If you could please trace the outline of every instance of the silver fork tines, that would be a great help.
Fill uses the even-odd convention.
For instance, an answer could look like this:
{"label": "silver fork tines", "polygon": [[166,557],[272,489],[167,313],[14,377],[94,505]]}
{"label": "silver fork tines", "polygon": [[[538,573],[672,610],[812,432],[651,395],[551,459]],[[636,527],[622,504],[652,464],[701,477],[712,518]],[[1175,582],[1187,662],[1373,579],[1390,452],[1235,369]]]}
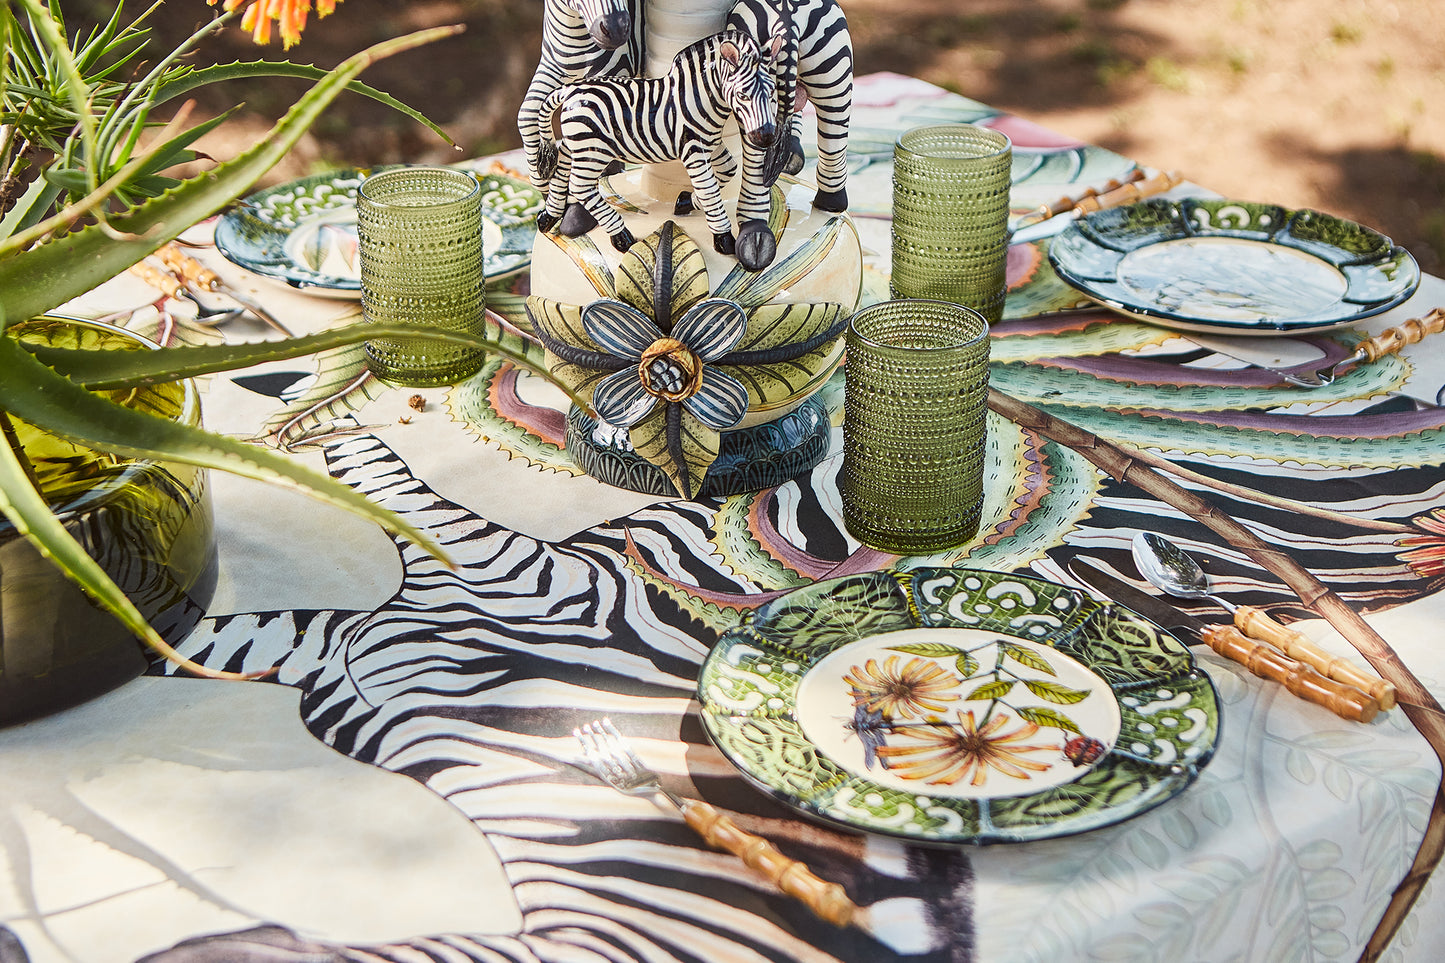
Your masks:
{"label": "silver fork tines", "polygon": [[617,790],[632,795],[663,793],[658,776],[644,765],[632,750],[624,737],[609,720],[605,718],[574,729],[574,734],[581,744],[588,763],[594,771]]}

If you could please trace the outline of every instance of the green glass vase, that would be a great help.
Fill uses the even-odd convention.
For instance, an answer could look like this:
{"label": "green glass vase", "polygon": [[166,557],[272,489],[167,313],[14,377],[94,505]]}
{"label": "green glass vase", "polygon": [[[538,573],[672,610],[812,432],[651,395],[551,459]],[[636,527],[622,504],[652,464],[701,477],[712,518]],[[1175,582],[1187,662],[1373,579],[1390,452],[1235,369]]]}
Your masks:
{"label": "green glass vase", "polygon": [[[170,644],[178,645],[202,617],[214,591],[216,574],[214,527],[206,471],[192,466],[118,457],[77,446],[12,417],[12,423],[43,492],[62,522]],[[153,655],[126,627],[94,602],[9,523],[0,518],[0,725],[12,724],[72,706],[105,693],[146,671]],[[155,346],[129,331],[101,323],[46,318],[12,329],[23,340],[55,346],[132,350]],[[200,425],[200,402],[194,383],[164,383],[134,391],[108,392],[128,406],[189,425]]]}

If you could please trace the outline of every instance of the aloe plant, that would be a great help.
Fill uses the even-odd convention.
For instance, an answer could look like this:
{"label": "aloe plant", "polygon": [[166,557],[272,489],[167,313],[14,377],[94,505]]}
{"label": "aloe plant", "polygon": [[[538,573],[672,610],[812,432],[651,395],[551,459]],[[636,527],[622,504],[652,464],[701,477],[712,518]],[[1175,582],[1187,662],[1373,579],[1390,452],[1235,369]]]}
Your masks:
{"label": "aloe plant", "polygon": [[[382,336],[427,335],[482,347],[532,368],[524,352],[498,340],[433,329],[355,324],[313,336],[253,344],[172,347],[143,352],[44,348],[24,343],[10,329],[17,323],[49,312],[124,270],[242,195],[293,146],[326,107],[370,63],[454,33],[457,28],[433,28],[383,42],[350,58],[320,79],[254,148],[204,173],[166,186],[156,181],[158,160],[185,145],[184,135],[164,136],[151,151],[136,151],[134,138],[107,124],[125,108],[174,94],[198,81],[189,69],[178,76],[151,71],[140,94],[110,90],[101,98],[83,75],[92,46],[82,44],[79,61],[55,16],[37,0],[0,0],[0,22],[8,45],[21,25],[9,14],[12,3],[29,18],[32,61],[63,81],[52,93],[50,108],[63,100],[75,118],[67,143],[55,142],[51,172],[81,173],[89,190],[74,193],[48,218],[33,212],[56,187],[42,171],[0,225],[0,425],[7,443],[0,445],[0,511],[52,561],[155,650],[203,675],[228,676],[192,665],[177,654],[61,524],[36,485],[10,419],[17,418],[76,444],[126,457],[153,458],[226,471],[290,487],[359,514],[443,557],[440,548],[415,528],[341,484],[265,449],[124,407],[97,391],[171,381],[314,353]],[[124,158],[100,171],[67,167],[75,158]],[[3,134],[12,141],[31,119],[7,112]],[[0,99],[12,104],[14,71],[0,73]],[[233,64],[216,77],[256,73],[260,69]],[[73,176],[60,178],[59,190],[79,185]],[[132,114],[132,123],[149,123],[146,110]]]}

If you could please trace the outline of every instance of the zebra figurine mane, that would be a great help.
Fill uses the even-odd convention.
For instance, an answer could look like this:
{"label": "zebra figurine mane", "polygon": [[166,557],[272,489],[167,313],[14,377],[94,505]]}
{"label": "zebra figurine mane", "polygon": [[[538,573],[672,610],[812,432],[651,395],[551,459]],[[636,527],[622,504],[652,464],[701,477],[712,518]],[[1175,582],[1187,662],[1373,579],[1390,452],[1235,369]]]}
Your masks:
{"label": "zebra figurine mane", "polygon": [[605,79],[581,82],[557,89],[544,100],[538,117],[541,130],[551,131],[553,114],[558,116],[560,136],[556,144],[556,165],[547,183],[547,206],[536,222],[543,232],[557,225],[565,236],[579,236],[601,223],[616,249],[624,252],[635,242],[622,217],[601,195],[599,181],[610,164],[683,161],[719,253],[731,255],[736,251],[732,223],[721,197],[721,182],[737,172],[737,163],[722,142],[723,126],[729,114],[736,116],[744,142],[764,151],[775,138],[777,109],[776,76],[772,61],[782,46],[776,37],[764,57],[757,42],[745,32],[728,31],[696,42],[678,52],[667,74],[660,78]]}

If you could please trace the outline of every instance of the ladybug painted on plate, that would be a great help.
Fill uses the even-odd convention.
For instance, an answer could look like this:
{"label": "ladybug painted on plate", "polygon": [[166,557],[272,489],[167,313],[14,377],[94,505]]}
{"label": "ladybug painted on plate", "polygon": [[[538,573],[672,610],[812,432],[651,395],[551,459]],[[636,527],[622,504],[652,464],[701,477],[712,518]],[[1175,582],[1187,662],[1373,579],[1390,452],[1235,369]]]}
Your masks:
{"label": "ladybug painted on plate", "polygon": [[1063,747],[1063,755],[1077,767],[1091,765],[1101,757],[1106,750],[1106,746],[1100,741],[1091,737],[1076,735],[1068,740]]}

